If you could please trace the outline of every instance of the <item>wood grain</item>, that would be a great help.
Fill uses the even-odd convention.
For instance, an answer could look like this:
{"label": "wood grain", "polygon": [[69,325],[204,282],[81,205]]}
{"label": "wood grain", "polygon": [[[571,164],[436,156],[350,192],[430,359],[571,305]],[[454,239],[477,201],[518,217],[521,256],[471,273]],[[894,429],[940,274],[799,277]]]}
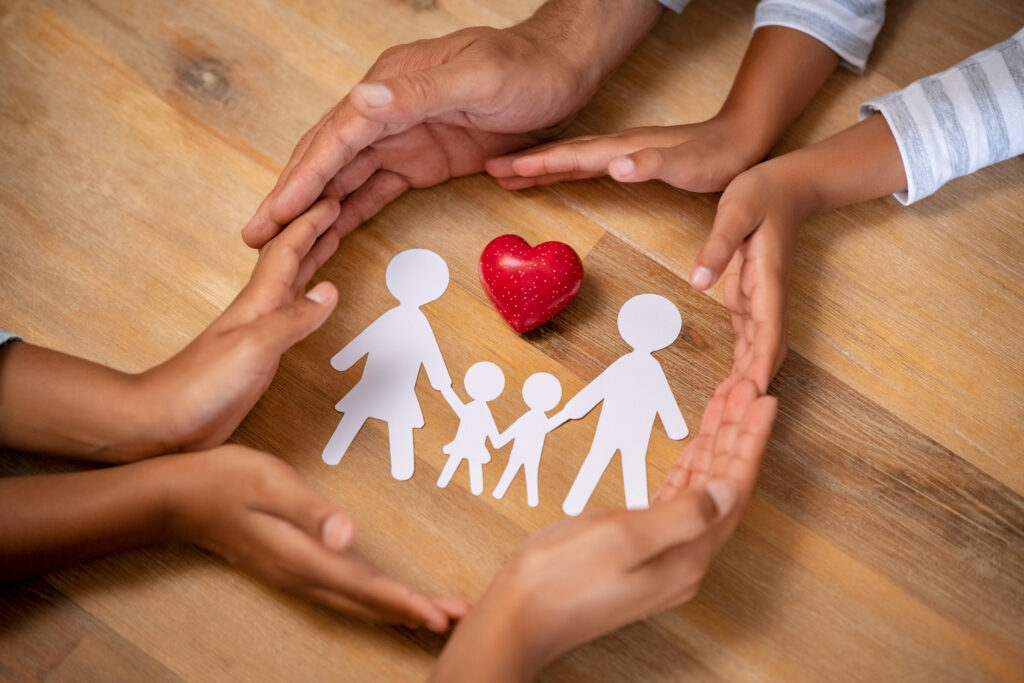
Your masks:
{"label": "wood grain", "polygon": [[[957,181],[909,209],[887,197],[812,220],[800,237],[791,301],[791,352],[772,388],[782,404],[756,499],[693,602],[572,651],[549,668],[542,680],[1024,680],[1024,231],[1024,159],[1017,158]],[[478,0],[219,3],[27,0],[0,5],[0,224],[0,325],[41,344],[136,372],[167,358],[207,325],[246,281],[254,257],[237,236],[305,130],[358,80],[385,47],[482,23],[503,27],[530,14],[537,0],[485,4]],[[418,386],[427,426],[416,432],[417,474],[407,483],[390,479],[384,425],[368,422],[339,467],[324,466],[318,455],[340,417],[331,407],[358,379],[362,364],[339,374],[327,362],[358,331],[394,304],[383,285],[386,263],[400,249],[428,246],[446,258],[453,278],[447,294],[426,308],[461,397],[461,378],[472,363],[491,359],[506,371],[506,390],[491,406],[500,427],[524,412],[520,391],[526,376],[542,369],[559,377],[567,399],[628,348],[616,334],[615,315],[626,298],[647,290],[667,295],[684,314],[678,342],[658,354],[691,428],[730,363],[732,338],[718,292],[695,294],[684,279],[714,215],[717,197],[685,194],[659,184],[621,186],[604,179],[509,194],[479,175],[407,193],[349,238],[317,277],[337,283],[344,299],[324,328],[288,352],[270,389],[232,438],[287,459],[314,486],[347,507],[357,521],[356,551],[424,591],[474,597],[527,534],[555,520],[593,433],[597,412],[550,435],[540,475],[540,507],[528,508],[520,479],[502,501],[470,495],[464,471],[444,491],[435,486],[457,420],[422,376]],[[145,548],[6,587],[0,593],[0,678],[7,680],[416,680],[424,678],[444,641],[430,634],[365,625],[277,594],[192,547]],[[567,134],[602,133],[630,126],[694,121],[713,113],[727,92],[748,40],[754,1],[695,2],[682,16],[667,16],[576,119]],[[854,122],[859,103],[951,65],[1024,25],[1024,4],[1007,0],[894,1],[866,73],[837,72],[775,149],[780,153],[822,138]],[[476,283],[476,258],[486,241],[505,232],[570,242],[583,257],[588,279],[577,301],[557,319],[520,338],[502,324]],[[654,489],[680,449],[656,425],[647,462]],[[77,467],[6,453],[0,463],[4,476]],[[622,506],[621,474],[615,460],[595,493],[592,506]],[[484,469],[487,492],[506,465],[508,446]]]}

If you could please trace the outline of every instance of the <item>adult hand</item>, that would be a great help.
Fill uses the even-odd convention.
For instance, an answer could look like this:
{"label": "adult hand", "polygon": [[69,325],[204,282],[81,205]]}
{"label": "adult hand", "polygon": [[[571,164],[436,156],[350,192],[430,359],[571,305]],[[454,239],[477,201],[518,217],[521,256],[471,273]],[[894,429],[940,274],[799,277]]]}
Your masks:
{"label": "adult hand", "polygon": [[674,126],[636,128],[609,135],[580,137],[551,143],[515,154],[489,160],[484,168],[506,189],[516,189],[608,175],[621,182],[639,182],[658,179],[680,189],[695,192],[720,192],[737,175],[761,159],[765,152],[760,143],[749,136],[746,129],[729,117],[716,117],[700,123]]}
{"label": "adult hand", "polygon": [[691,460],[707,460],[712,478],[665,488],[650,509],[638,511],[600,511],[559,522],[533,535],[502,568],[482,598],[456,629],[433,674],[436,680],[471,680],[483,677],[495,680],[528,680],[560,653],[616,628],[685,602],[696,594],[709,565],[731,533],[751,496],[776,409],[775,398],[760,396],[754,383],[745,380],[718,398],[721,413],[714,432],[704,432],[687,447]]}
{"label": "adult hand", "polygon": [[468,28],[443,37],[393,47],[383,53],[364,78],[299,141],[277,183],[243,231],[244,242],[258,248],[321,196],[343,203],[333,229],[344,236],[410,187],[421,188],[482,170],[485,160],[537,142],[567,122],[590,98],[602,80],[653,25],[662,12],[654,0],[612,3],[583,0],[549,0],[531,19],[507,29]]}
{"label": "adult hand", "polygon": [[321,326],[337,303],[337,289],[325,281],[303,294],[312,275],[336,249],[338,236],[328,228],[338,215],[338,205],[323,200],[290,224],[278,237],[263,246],[249,282],[225,311],[187,347],[166,362],[142,374],[139,379],[147,405],[156,407],[152,430],[161,436],[159,450],[200,450],[223,443],[270,385],[283,352]]}
{"label": "adult hand", "polygon": [[275,457],[238,446],[228,445],[209,451],[185,454],[164,459],[171,465],[167,483],[172,538],[200,546],[226,558],[230,563],[270,585],[288,593],[366,620],[426,627],[441,633],[468,608],[460,599],[427,597],[386,575],[348,550],[355,530],[349,514],[305,484],[292,467]]}

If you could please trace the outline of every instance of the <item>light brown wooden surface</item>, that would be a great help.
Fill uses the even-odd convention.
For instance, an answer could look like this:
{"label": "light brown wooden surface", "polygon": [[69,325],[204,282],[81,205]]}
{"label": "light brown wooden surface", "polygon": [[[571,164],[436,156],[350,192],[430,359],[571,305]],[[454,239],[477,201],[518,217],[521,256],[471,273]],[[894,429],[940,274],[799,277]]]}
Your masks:
{"label": "light brown wooden surface", "polygon": [[[888,197],[823,216],[808,225],[800,240],[791,305],[791,352],[773,387],[782,405],[755,502],[692,603],[584,646],[553,664],[545,680],[1010,680],[1024,673],[1024,161],[1020,157],[957,181],[910,209]],[[0,3],[0,325],[37,343],[133,371],[151,366],[178,350],[207,324],[245,282],[254,259],[237,234],[275,179],[296,140],[389,46],[479,23],[506,25],[530,14],[537,1],[440,0],[432,10],[399,0],[314,2],[10,2]],[[423,590],[474,597],[525,535],[562,516],[559,506],[589,445],[596,414],[552,433],[541,469],[541,507],[530,510],[520,478],[503,501],[470,495],[463,471],[445,491],[434,486],[456,418],[421,376],[426,427],[416,433],[417,472],[408,483],[390,479],[383,425],[369,423],[339,467],[327,468],[318,455],[340,417],[331,407],[358,378],[361,366],[336,374],[327,360],[392,303],[382,281],[387,260],[403,247],[430,246],[451,265],[452,286],[427,310],[457,386],[471,363],[490,359],[506,370],[506,392],[491,405],[501,427],[525,410],[518,392],[529,373],[545,369],[559,377],[568,398],[626,348],[615,331],[615,315],[626,298],[646,290],[666,294],[682,309],[685,330],[676,344],[658,354],[692,428],[731,359],[731,332],[717,295],[694,294],[683,278],[711,222],[717,197],[688,195],[662,185],[620,186],[605,179],[511,194],[479,175],[408,193],[347,239],[318,277],[337,283],[344,299],[323,329],[285,355],[278,377],[234,438],[287,459],[315,486],[347,506],[358,522],[357,551]],[[444,641],[428,634],[364,625],[279,595],[191,548],[149,548],[1,588],[0,597],[0,677],[12,680],[415,680],[424,678]],[[726,93],[747,41],[755,2],[696,0],[682,17],[667,16],[573,124],[570,134],[698,120],[713,113]],[[855,122],[858,103],[943,69],[1024,25],[1024,4],[1010,0],[896,0],[865,75],[838,71],[778,147],[782,152],[816,140]],[[542,330],[519,338],[495,316],[476,281],[476,259],[485,242],[505,232],[570,242],[583,256],[588,279],[576,304]],[[647,464],[654,488],[680,449],[656,427]],[[613,463],[591,506],[621,506],[621,480]],[[3,471],[21,473],[66,467],[9,453]],[[488,492],[504,467],[507,447],[484,470]]]}

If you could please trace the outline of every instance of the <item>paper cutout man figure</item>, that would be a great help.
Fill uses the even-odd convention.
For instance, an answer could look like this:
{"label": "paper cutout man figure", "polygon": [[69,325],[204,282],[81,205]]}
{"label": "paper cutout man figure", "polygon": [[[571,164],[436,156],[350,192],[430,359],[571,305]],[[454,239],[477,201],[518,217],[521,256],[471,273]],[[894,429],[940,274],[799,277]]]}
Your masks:
{"label": "paper cutout man figure", "polygon": [[466,390],[473,400],[468,404],[464,404],[456,397],[450,403],[461,421],[454,440],[441,449],[449,458],[437,482],[437,486],[443,488],[448,485],[462,461],[466,460],[469,471],[471,492],[478,497],[483,491],[482,466],[491,460],[485,441],[489,438],[492,444],[496,444],[498,431],[487,403],[501,394],[505,381],[503,373],[496,364],[488,362],[478,362],[469,368],[464,381]]}
{"label": "paper cutout man figure", "polygon": [[646,468],[646,453],[655,418],[659,417],[669,437],[677,441],[688,436],[688,430],[660,364],[651,354],[671,344],[681,331],[681,317],[674,304],[657,294],[641,294],[627,301],[620,310],[618,324],[620,335],[634,350],[618,359],[567,403],[561,412],[551,419],[555,427],[570,419],[581,419],[600,402],[604,402],[591,448],[563,504],[564,513],[571,515],[580,514],[616,451],[621,453],[626,505],[630,510],[648,507]]}
{"label": "paper cutout man figure", "polygon": [[527,491],[528,506],[535,507],[539,505],[538,486],[538,469],[547,433],[561,422],[553,423],[545,413],[559,403],[562,392],[560,382],[552,375],[544,372],[532,374],[524,383],[522,393],[524,401],[530,410],[517,420],[493,441],[495,447],[500,448],[514,439],[514,444],[505,470],[492,495],[499,500],[504,496],[519,470],[523,469]]}
{"label": "paper cutout man figure", "polygon": [[445,261],[434,252],[423,249],[411,249],[399,253],[390,262],[386,271],[386,286],[400,304],[379,317],[332,358],[331,366],[340,371],[345,371],[365,355],[367,360],[360,380],[334,407],[344,415],[322,454],[324,463],[338,465],[367,418],[373,418],[388,422],[392,476],[399,480],[408,480],[414,473],[413,429],[422,427],[425,421],[414,388],[422,364],[425,369],[431,386],[443,394],[449,402],[459,400],[451,388],[451,380],[431,327],[420,307],[439,298],[449,285],[449,272]]}

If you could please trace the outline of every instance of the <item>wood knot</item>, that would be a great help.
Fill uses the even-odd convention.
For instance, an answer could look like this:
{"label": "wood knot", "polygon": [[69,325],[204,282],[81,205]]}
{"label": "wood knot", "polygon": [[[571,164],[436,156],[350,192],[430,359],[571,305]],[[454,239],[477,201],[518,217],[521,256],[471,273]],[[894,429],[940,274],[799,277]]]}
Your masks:
{"label": "wood knot", "polygon": [[209,58],[201,58],[195,59],[183,58],[178,64],[176,70],[176,76],[184,91],[197,99],[207,101],[220,101],[225,99],[230,90],[230,83],[225,65],[217,60]]}

